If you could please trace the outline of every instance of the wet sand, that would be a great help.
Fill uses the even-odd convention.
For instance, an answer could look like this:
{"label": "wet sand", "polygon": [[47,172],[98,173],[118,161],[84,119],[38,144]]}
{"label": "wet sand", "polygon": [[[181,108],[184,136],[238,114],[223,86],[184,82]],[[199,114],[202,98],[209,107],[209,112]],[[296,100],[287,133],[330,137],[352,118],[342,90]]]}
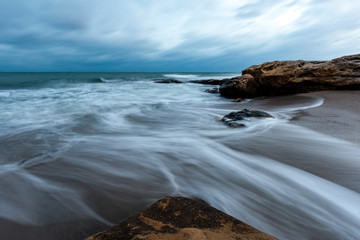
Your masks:
{"label": "wet sand", "polygon": [[[253,101],[229,104],[228,106],[222,106],[226,109],[244,109],[242,108],[256,109],[266,111],[275,111],[284,110],[284,113],[292,115],[290,123],[305,127],[312,130],[337,138],[353,142],[353,143],[360,144],[360,134],[358,130],[360,129],[360,90],[337,90],[335,91],[325,91],[292,95],[261,99],[256,99]],[[310,108],[306,108],[305,105],[314,104],[314,106]],[[304,105],[304,109],[300,110],[295,110],[295,108],[300,108]]]}
{"label": "wet sand", "polygon": [[240,144],[235,144],[234,148],[241,152],[248,152],[252,154],[260,154],[305,171],[343,186],[356,192],[360,193],[359,182],[359,174],[360,167],[357,152],[360,145],[360,91],[324,91],[320,92],[309,93],[260,99],[255,99],[249,102],[231,103],[220,107],[227,113],[231,110],[240,110],[245,108],[265,111],[273,115],[277,118],[284,119],[284,123],[279,127],[273,127],[268,132],[250,139],[252,146],[246,146],[243,142]]}
{"label": "wet sand", "polygon": [[0,219],[0,239],[8,240],[13,239],[35,240],[44,239],[58,240],[71,239],[84,239],[90,235],[97,232],[102,231],[110,227],[111,226],[105,226],[99,223],[87,220],[69,222],[57,223],[45,225],[35,226],[29,225],[25,225],[4,219]]}
{"label": "wet sand", "polygon": [[359,131],[360,127],[360,91],[323,91],[325,92],[320,92],[305,94],[301,94],[301,96],[314,96],[323,98],[324,102],[321,106],[304,110],[298,111],[292,122],[293,123],[335,137],[350,141],[355,143],[360,144],[360,135]]}

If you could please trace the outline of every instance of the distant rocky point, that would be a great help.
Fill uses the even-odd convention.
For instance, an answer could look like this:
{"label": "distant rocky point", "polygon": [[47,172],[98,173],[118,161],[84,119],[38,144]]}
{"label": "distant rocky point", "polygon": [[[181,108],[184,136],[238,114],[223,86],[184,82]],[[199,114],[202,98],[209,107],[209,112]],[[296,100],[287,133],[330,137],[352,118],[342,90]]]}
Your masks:
{"label": "distant rocky point", "polygon": [[251,98],[261,96],[283,95],[288,94],[310,92],[325,90],[349,89],[353,90],[360,89],[360,54],[333,59],[330,61],[279,61],[267,62],[260,65],[252,66],[242,71],[242,76],[229,79],[224,79],[219,89],[221,94],[226,97],[233,98]]}
{"label": "distant rocky point", "polygon": [[195,200],[179,197],[167,197],[158,201],[145,210],[138,214],[125,220],[121,223],[104,232],[97,233],[85,240],[128,240],[133,239],[162,240],[166,240],[170,239],[177,240],[187,239],[192,240],[199,240],[203,239],[212,240],[271,240],[275,240],[276,238],[260,231],[212,207],[200,200]]}

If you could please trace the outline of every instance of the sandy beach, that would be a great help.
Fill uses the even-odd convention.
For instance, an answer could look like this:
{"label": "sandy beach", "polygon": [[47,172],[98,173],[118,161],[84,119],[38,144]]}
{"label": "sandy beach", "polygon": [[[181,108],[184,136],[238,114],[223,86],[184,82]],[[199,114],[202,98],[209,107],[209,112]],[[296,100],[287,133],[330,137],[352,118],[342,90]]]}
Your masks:
{"label": "sandy beach", "polygon": [[317,107],[299,111],[295,118],[293,119],[292,123],[312,129],[326,134],[335,137],[350,141],[355,143],[360,144],[360,134],[357,129],[360,129],[360,91],[322,91],[324,92],[319,92],[304,94],[300,94],[300,96],[314,96],[323,98],[324,100],[323,104]]}
{"label": "sandy beach", "polygon": [[[282,108],[287,114],[291,114],[292,116],[290,123],[305,127],[312,130],[337,138],[360,144],[360,135],[356,129],[360,129],[360,90],[338,90],[336,91],[323,91],[267,98],[263,99],[259,98],[249,102],[235,103],[224,106],[224,108],[235,109],[244,109],[242,108],[256,109],[266,111],[277,111]],[[295,108],[301,108],[305,108],[301,110],[295,110]],[[308,108],[307,106],[314,104]]]}
{"label": "sandy beach", "polygon": [[[259,139],[253,138],[259,148],[255,148],[242,145],[237,147],[243,151],[248,151],[252,153],[259,151],[266,156],[271,157],[277,156],[277,160],[333,182],[358,192],[360,191],[358,186],[359,178],[357,173],[360,167],[356,156],[351,152],[358,147],[360,142],[360,134],[357,132],[360,127],[359,115],[360,109],[360,91],[347,91],[324,91],[292,95],[255,99],[249,102],[231,103],[228,105],[220,106],[224,109],[240,110],[245,108],[265,111],[269,113],[283,112],[286,124],[281,127],[286,128],[288,133],[283,136],[281,128],[273,128]],[[315,156],[304,154],[307,152],[318,153],[323,153],[315,157]],[[277,138],[282,138],[282,145],[274,144]],[[302,149],[303,153],[299,155],[298,149]],[[335,155],[329,153],[337,149]],[[302,140],[293,140],[298,138]]]}

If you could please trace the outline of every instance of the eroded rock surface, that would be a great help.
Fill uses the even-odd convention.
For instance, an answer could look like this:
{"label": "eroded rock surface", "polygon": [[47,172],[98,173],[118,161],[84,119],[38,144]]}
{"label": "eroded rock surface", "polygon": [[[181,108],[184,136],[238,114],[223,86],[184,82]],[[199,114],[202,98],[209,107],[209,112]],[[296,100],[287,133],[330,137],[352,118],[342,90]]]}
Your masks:
{"label": "eroded rock surface", "polygon": [[252,66],[242,71],[242,76],[234,78],[224,81],[220,88],[220,93],[224,96],[232,98],[237,98],[242,97],[249,98],[267,95],[279,95],[327,90],[346,89],[360,89],[360,54],[333,59],[330,61],[277,61],[264,63],[260,65]]}
{"label": "eroded rock surface", "polygon": [[267,113],[262,111],[254,110],[243,109],[243,110],[235,112],[232,112],[224,116],[221,120],[222,122],[230,127],[235,128],[244,127],[246,126],[244,122],[242,121],[251,118],[273,118],[273,116]]}
{"label": "eroded rock surface", "polygon": [[255,97],[258,95],[259,85],[253,76],[249,74],[244,74],[241,76],[229,79],[225,79],[219,90],[221,94],[221,95],[232,98],[250,98]]}
{"label": "eroded rock surface", "polygon": [[211,240],[219,239],[226,240],[275,240],[276,238],[266,234],[210,206],[202,201],[178,197],[167,197],[155,203],[139,214],[129,218],[120,224],[115,226],[107,231],[96,234],[85,240],[114,240],[118,239],[125,240],[135,239],[160,240],[166,240],[171,239],[176,240],[185,239],[200,240],[204,239]]}

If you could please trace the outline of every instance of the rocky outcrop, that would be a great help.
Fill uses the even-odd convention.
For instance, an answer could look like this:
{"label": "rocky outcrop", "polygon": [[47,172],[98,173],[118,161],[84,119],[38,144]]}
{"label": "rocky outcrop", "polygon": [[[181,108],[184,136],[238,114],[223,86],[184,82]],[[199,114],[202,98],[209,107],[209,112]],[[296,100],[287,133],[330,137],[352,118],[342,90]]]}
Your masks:
{"label": "rocky outcrop", "polygon": [[221,95],[232,98],[251,98],[257,96],[257,93],[259,88],[259,84],[258,84],[253,76],[249,74],[244,74],[244,75],[237,77],[229,79],[225,79],[219,90],[221,94]]}
{"label": "rocky outcrop", "polygon": [[118,239],[125,240],[135,239],[160,240],[166,240],[170,239],[177,240],[187,239],[196,240],[206,239],[211,240],[219,239],[226,240],[234,240],[238,239],[247,240],[275,240],[276,238],[266,234],[216,209],[211,207],[203,201],[177,197],[167,197],[155,203],[139,214],[129,218],[123,222],[107,231],[96,234],[85,240],[114,240]]}
{"label": "rocky outcrop", "polygon": [[184,83],[183,81],[175,79],[160,79],[153,81],[156,83],[164,83],[162,84],[171,83]]}
{"label": "rocky outcrop", "polygon": [[220,93],[224,96],[232,98],[240,98],[238,97],[251,98],[261,96],[279,95],[327,90],[346,89],[360,89],[360,54],[358,55],[347,56],[327,61],[279,61],[269,62],[258,65],[252,66],[242,71],[242,76],[234,78],[224,81],[220,88]]}
{"label": "rocky outcrop", "polygon": [[221,120],[222,122],[230,127],[235,128],[243,127],[247,126],[242,122],[245,120],[252,118],[273,118],[273,116],[265,112],[261,111],[244,109],[243,110],[235,112],[232,112],[224,116]]}

